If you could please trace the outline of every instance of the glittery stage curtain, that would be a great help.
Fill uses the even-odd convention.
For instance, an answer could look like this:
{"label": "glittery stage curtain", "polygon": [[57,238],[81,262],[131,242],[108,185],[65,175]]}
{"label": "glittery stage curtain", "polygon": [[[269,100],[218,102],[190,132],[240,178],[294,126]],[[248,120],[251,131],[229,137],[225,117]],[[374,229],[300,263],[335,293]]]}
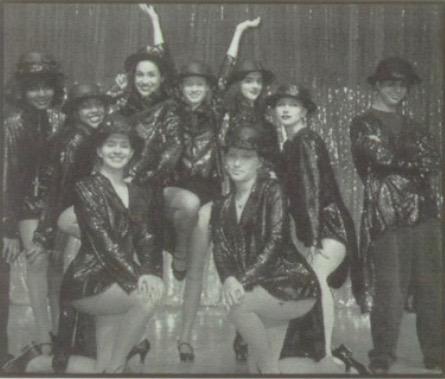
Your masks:
{"label": "glittery stage curtain", "polygon": [[[399,55],[413,62],[423,81],[421,86],[412,90],[406,107],[416,119],[427,124],[439,142],[441,137],[443,100],[443,32],[444,5],[440,4],[281,4],[183,4],[156,4],[166,38],[179,66],[192,58],[206,61],[216,70],[224,55],[236,24],[247,18],[262,16],[261,28],[247,32],[242,42],[240,58],[253,57],[275,72],[280,82],[297,81],[309,87],[319,108],[313,127],[321,134],[327,144],[345,202],[358,226],[362,187],[352,165],[349,145],[348,126],[352,116],[366,109],[372,98],[365,80],[382,56]],[[116,73],[121,72],[125,57],[140,47],[152,42],[151,27],[147,18],[135,4],[36,4],[3,4],[4,16],[4,81],[12,72],[19,55],[28,49],[49,51],[60,60],[69,81],[95,81],[110,85]],[[219,302],[218,279],[210,263],[204,302],[209,304]],[[179,303],[182,289],[169,276],[169,302]],[[20,291],[20,270],[14,270],[15,298],[19,300],[27,294]],[[351,301],[347,286],[339,295],[345,304]]]}

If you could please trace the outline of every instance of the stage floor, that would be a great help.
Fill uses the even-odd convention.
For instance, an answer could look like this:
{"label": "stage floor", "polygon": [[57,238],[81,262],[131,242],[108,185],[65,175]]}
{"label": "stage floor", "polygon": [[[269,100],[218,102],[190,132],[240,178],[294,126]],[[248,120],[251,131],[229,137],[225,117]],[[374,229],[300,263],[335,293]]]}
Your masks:
{"label": "stage floor", "polygon": [[[147,327],[147,334],[152,346],[143,366],[138,364],[136,357],[129,364],[131,371],[152,374],[243,374],[247,373],[247,365],[236,362],[232,348],[232,344],[235,333],[233,326],[226,321],[224,308],[218,307],[202,307],[199,311],[193,336],[193,344],[195,348],[195,361],[191,363],[183,363],[179,361],[176,345],[180,319],[179,307],[166,306],[158,312],[156,316]],[[371,346],[369,323],[369,317],[360,315],[357,307],[350,306],[346,307],[338,307],[333,346],[344,344],[352,350],[357,360],[368,365],[367,352]],[[401,329],[398,351],[399,358],[392,368],[390,373],[399,374],[440,374],[440,372],[428,371],[423,368],[421,355],[415,332],[415,314],[405,314]],[[10,353],[17,353],[21,347],[32,339],[32,314],[28,305],[12,305],[8,331],[10,338]],[[291,364],[286,369],[297,374],[302,374],[310,369],[305,369],[304,364],[297,366]],[[319,373],[327,373],[324,369],[320,367]]]}

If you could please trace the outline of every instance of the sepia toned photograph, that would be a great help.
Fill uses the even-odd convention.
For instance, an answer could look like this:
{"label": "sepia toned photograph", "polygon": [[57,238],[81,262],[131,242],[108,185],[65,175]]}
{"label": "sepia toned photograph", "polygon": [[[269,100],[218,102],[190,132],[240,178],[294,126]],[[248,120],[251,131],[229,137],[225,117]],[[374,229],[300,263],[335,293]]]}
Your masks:
{"label": "sepia toned photograph", "polygon": [[31,376],[248,377],[281,375],[288,377],[444,377],[443,188],[444,2],[309,2],[194,2],[185,0],[176,2],[0,2],[2,19],[3,125],[1,144],[0,377]]}

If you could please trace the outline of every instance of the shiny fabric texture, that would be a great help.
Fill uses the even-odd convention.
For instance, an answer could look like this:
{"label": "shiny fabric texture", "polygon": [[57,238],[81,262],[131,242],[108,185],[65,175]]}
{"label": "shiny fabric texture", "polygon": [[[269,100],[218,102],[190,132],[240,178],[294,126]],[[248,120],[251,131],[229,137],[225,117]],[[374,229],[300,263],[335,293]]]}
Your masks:
{"label": "shiny fabric texture", "polygon": [[222,283],[230,276],[236,277],[242,284],[246,290],[251,290],[254,286],[259,285],[263,287],[274,296],[287,301],[315,297],[319,297],[319,288],[316,276],[305,260],[290,242],[288,216],[284,195],[280,185],[276,180],[267,178],[258,178],[247,201],[239,222],[236,216],[235,196],[234,192],[213,203],[211,218],[211,232],[214,245],[213,251],[215,264]]}
{"label": "shiny fabric texture", "polygon": [[283,148],[283,158],[280,175],[284,183],[289,201],[290,212],[295,223],[297,237],[308,247],[313,246],[321,248],[321,241],[325,238],[335,239],[344,245],[346,249],[346,257],[337,269],[328,278],[329,285],[337,289],[344,283],[347,277],[350,261],[355,262],[357,258],[357,244],[353,221],[343,202],[331,165],[328,152],[322,139],[317,133],[307,127],[300,130],[292,139],[285,142]]}
{"label": "shiny fabric texture", "polygon": [[[430,182],[431,177],[440,171],[440,157],[427,130],[410,118],[394,113],[389,113],[372,109],[353,119],[350,128],[351,148],[355,165],[364,185],[364,199],[360,230],[360,268],[359,272],[361,283],[361,306],[367,310],[373,307],[375,268],[368,251],[373,241],[385,231],[401,227],[415,225],[423,221],[437,217],[438,213],[433,191]],[[394,130],[396,124],[401,124],[400,130]]]}
{"label": "shiny fabric texture", "polygon": [[41,177],[41,170],[47,159],[47,145],[56,133],[63,125],[65,116],[59,109],[51,108],[41,111],[29,106],[16,110],[4,119],[3,144],[3,154],[2,195],[3,217],[2,224],[4,236],[11,238],[18,238],[18,221],[27,218],[34,218],[38,219],[43,209],[46,190]]}
{"label": "shiny fabric texture", "polygon": [[43,246],[48,249],[52,248],[57,230],[57,219],[63,210],[73,205],[74,199],[74,186],[77,181],[91,174],[96,160],[96,152],[94,144],[94,137],[96,129],[78,121],[73,121],[68,123],[64,129],[56,135],[48,147],[49,153],[49,161],[42,171],[42,179],[47,186],[46,204],[45,208],[39,221],[39,225],[34,233],[34,242],[38,242]]}

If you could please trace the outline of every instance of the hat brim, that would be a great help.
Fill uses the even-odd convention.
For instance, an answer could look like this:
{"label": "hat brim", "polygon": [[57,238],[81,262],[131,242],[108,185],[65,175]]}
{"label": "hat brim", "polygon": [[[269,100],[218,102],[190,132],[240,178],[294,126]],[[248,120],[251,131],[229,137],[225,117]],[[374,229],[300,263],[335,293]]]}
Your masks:
{"label": "hat brim", "polygon": [[262,76],[263,81],[266,85],[270,84],[274,81],[275,77],[275,76],[271,71],[263,69],[255,69],[251,70],[247,70],[235,71],[231,76],[228,81],[230,85],[236,82],[243,80],[249,73],[256,72],[260,72]]}
{"label": "hat brim", "polygon": [[215,86],[217,83],[216,77],[212,75],[203,74],[199,73],[194,73],[188,72],[186,73],[181,73],[178,75],[177,76],[177,85],[180,85],[183,79],[188,77],[195,76],[202,77],[206,79],[211,86]]}
{"label": "hat brim", "polygon": [[71,100],[69,100],[63,105],[62,110],[65,114],[69,114],[75,111],[78,107],[80,103],[86,100],[91,99],[97,99],[104,103],[104,106],[107,107],[111,105],[112,101],[112,97],[104,94],[100,95],[88,95],[84,96]]}
{"label": "hat brim", "polygon": [[395,80],[402,81],[406,82],[408,86],[412,86],[413,85],[421,83],[421,79],[418,75],[414,73],[403,78],[393,76],[389,75],[379,75],[375,73],[372,75],[368,76],[367,81],[369,84],[373,86],[379,81]]}
{"label": "hat brim", "polygon": [[287,94],[278,93],[270,96],[266,98],[265,102],[267,106],[275,107],[277,101],[283,98],[291,98],[296,100],[302,104],[309,114],[315,113],[317,109],[317,106],[312,100],[308,99],[304,99],[298,96]]}
{"label": "hat brim", "polygon": [[159,55],[147,52],[138,52],[133,54],[132,54],[125,59],[124,66],[125,69],[127,73],[128,72],[132,71],[139,62],[144,61],[151,61],[155,63],[158,67],[161,72],[162,72],[162,68],[163,64],[162,59]]}

